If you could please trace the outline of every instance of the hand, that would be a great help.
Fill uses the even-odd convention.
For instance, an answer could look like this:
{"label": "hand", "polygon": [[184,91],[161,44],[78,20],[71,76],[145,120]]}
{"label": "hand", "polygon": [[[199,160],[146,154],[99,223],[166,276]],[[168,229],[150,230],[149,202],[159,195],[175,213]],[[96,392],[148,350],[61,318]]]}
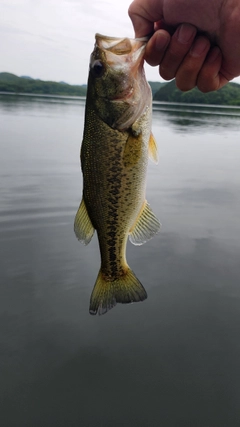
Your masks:
{"label": "hand", "polygon": [[[176,84],[182,90],[188,90],[196,86],[203,92],[219,89],[230,80],[240,74],[240,11],[237,0],[184,0],[136,0],[130,5],[129,14],[134,26],[136,38],[153,34],[147,45],[146,52],[146,60],[151,65],[160,65],[160,74],[166,81],[176,76]],[[182,21],[186,23],[181,25]]]}

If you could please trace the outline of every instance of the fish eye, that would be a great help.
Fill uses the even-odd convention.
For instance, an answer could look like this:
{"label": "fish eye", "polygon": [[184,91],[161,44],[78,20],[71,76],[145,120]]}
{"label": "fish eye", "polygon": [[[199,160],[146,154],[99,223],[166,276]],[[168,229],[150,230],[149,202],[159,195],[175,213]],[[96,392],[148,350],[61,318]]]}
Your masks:
{"label": "fish eye", "polygon": [[103,73],[104,75],[105,68],[103,62],[99,60],[95,60],[91,66],[91,72],[93,73],[94,77],[102,77]]}

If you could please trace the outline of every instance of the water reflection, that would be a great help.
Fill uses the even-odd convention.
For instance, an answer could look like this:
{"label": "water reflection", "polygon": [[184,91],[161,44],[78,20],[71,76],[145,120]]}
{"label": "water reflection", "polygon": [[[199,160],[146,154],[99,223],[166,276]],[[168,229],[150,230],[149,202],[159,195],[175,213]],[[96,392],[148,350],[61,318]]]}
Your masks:
{"label": "water reflection", "polygon": [[154,101],[153,106],[153,117],[156,118],[159,116],[159,112],[161,112],[163,118],[165,118],[170,124],[175,126],[180,131],[185,131],[189,130],[192,132],[198,132],[199,127],[204,128],[203,132],[207,131],[209,132],[211,128],[215,132],[217,127],[228,128],[239,130],[240,126],[240,107],[213,106],[190,104],[175,104],[159,102]]}
{"label": "water reflection", "polygon": [[0,361],[1,427],[95,426],[100,423],[106,427],[119,426],[140,427],[165,425],[163,427],[195,426],[238,427],[240,414],[239,404],[240,388],[240,286],[240,226],[240,171],[239,118],[205,114],[197,131],[191,110],[185,117],[190,125],[177,123],[177,112],[153,111],[153,131],[159,146],[160,162],[158,167],[149,164],[147,197],[162,226],[162,232],[143,247],[127,246],[127,255],[130,265],[146,287],[148,298],[143,304],[119,305],[106,316],[96,318],[88,315],[89,295],[97,274],[100,261],[96,235],[89,246],[82,247],[73,234],[73,220],[81,195],[81,179],[79,156],[85,102],[61,100],[55,104],[48,100],[35,101],[12,103],[9,111],[0,99],[1,154],[0,159],[0,252]]}

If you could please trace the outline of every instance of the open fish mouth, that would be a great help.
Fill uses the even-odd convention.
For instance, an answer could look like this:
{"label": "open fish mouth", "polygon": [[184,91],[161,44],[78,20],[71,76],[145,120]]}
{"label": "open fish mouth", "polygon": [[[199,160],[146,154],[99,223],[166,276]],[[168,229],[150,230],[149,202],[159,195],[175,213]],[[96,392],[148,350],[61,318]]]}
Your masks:
{"label": "open fish mouth", "polygon": [[102,34],[97,33],[95,36],[96,40],[96,43],[99,48],[110,51],[115,54],[118,55],[126,55],[132,52],[134,46],[138,48],[139,48],[141,44],[145,47],[145,45],[149,39],[149,37],[145,37],[132,39],[127,37],[123,38],[113,37],[101,35]]}
{"label": "open fish mouth", "polygon": [[96,42],[95,46],[101,50],[105,52],[106,60],[109,65],[114,68],[123,67],[124,63],[128,68],[131,64],[133,65],[132,70],[137,69],[141,60],[143,61],[143,57],[148,37],[138,38],[134,39],[128,38],[122,38],[112,37],[101,35],[97,33],[95,36]]}
{"label": "open fish mouth", "polygon": [[95,44],[95,50],[92,55],[91,64],[92,66],[101,64],[104,70],[104,65],[119,73],[121,72],[118,89],[121,87],[120,91],[111,96],[105,96],[111,101],[121,102],[128,101],[133,96],[135,88],[135,82],[137,79],[139,69],[142,69],[144,59],[143,57],[148,37],[145,37],[133,39],[125,37],[126,38],[113,37],[102,35],[98,33],[95,36],[96,43]]}

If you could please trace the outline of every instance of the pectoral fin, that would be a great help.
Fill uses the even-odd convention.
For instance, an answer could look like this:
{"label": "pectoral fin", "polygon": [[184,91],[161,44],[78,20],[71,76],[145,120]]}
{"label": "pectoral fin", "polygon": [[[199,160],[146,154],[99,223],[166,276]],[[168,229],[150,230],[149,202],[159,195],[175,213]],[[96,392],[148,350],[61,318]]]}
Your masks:
{"label": "pectoral fin", "polygon": [[125,168],[126,167],[132,167],[137,164],[137,163],[141,157],[142,153],[142,134],[137,135],[134,133],[129,135],[125,145],[123,156],[123,160]]}
{"label": "pectoral fin", "polygon": [[146,199],[134,225],[129,233],[129,240],[135,245],[140,245],[151,239],[160,229],[161,225],[159,221],[156,217]]}
{"label": "pectoral fin", "polygon": [[74,226],[74,230],[75,234],[78,239],[79,240],[86,245],[90,242],[95,231],[88,214],[84,200],[82,198],[79,208],[75,217]]}
{"label": "pectoral fin", "polygon": [[148,151],[149,158],[156,164],[158,164],[158,153],[156,141],[152,133],[153,132],[151,132],[149,140]]}

